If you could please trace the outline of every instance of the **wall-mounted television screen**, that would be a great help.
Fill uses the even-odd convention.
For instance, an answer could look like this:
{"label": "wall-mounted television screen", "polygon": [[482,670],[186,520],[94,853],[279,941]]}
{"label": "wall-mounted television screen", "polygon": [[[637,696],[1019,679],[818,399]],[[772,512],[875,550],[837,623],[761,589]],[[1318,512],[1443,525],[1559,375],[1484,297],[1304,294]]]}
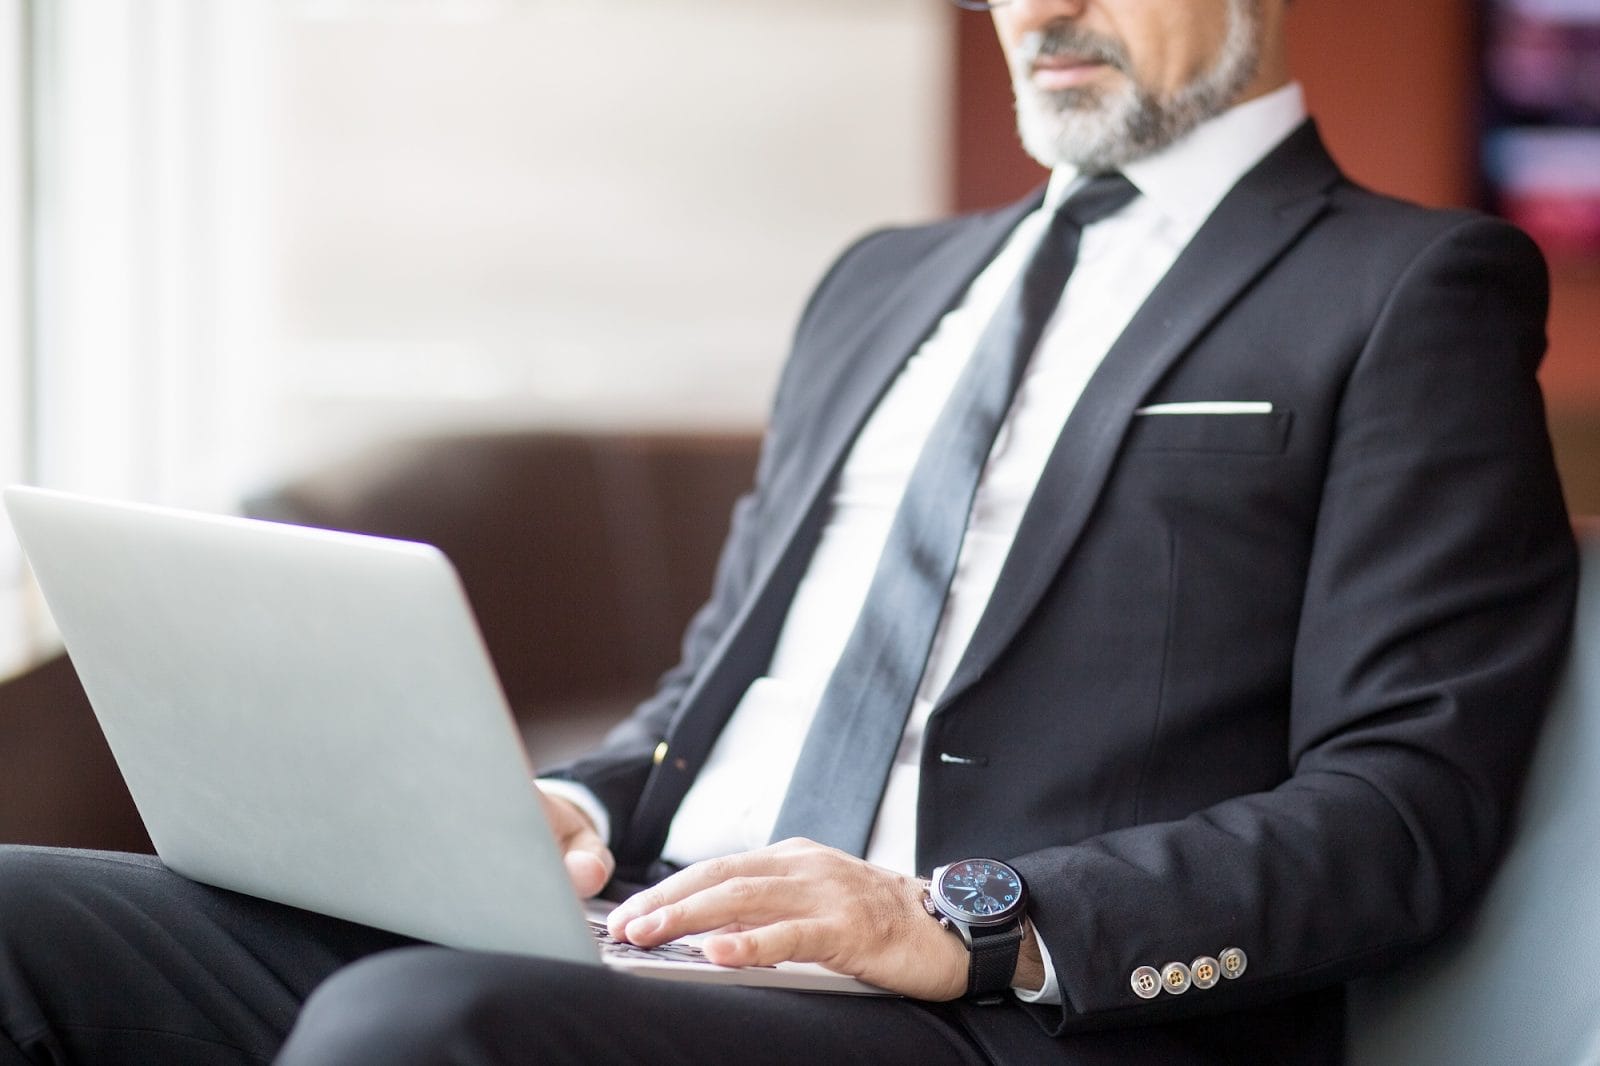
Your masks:
{"label": "wall-mounted television screen", "polygon": [[1530,232],[1553,259],[1600,259],[1600,0],[1483,0],[1483,174],[1490,207]]}

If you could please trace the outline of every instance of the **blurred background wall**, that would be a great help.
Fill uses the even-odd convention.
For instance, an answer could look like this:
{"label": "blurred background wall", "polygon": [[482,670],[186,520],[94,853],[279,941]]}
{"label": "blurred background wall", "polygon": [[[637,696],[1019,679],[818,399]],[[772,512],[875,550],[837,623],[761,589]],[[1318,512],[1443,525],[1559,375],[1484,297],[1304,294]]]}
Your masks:
{"label": "blurred background wall", "polygon": [[[514,428],[758,430],[787,337],[810,286],[842,244],[871,226],[930,217],[944,209],[949,131],[951,11],[935,0],[0,0],[0,380],[3,480],[219,509],[376,442],[434,433]],[[0,677],[50,644],[47,628],[0,518]]]}

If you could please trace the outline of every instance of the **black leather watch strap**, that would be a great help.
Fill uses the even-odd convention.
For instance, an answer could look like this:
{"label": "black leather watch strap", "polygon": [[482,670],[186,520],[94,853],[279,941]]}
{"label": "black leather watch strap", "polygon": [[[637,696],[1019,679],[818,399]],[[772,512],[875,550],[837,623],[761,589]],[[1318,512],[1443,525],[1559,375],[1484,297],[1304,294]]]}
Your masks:
{"label": "black leather watch strap", "polygon": [[973,929],[970,947],[967,997],[981,1002],[994,1002],[1000,1000],[1011,984],[1016,967],[1023,935],[1022,921],[1018,920],[1008,926],[992,930]]}

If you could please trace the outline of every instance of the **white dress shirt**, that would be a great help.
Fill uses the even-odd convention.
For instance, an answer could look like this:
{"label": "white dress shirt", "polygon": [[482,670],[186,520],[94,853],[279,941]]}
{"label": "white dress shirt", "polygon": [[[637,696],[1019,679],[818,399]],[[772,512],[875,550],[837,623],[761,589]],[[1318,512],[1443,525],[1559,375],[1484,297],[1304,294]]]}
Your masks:
{"label": "white dress shirt", "polygon": [[[1123,168],[1141,195],[1124,209],[1084,230],[1075,270],[1025,372],[980,479],[953,581],[876,819],[866,857],[870,862],[914,875],[919,767],[925,723],[978,625],[1042,470],[1078,398],[1116,339],[1216,206],[1239,179],[1306,118],[1300,86],[1291,85],[1211,119],[1175,145]],[[1022,220],[997,255],[909,360],[859,434],[840,472],[817,548],[794,596],[766,675],[753,682],[723,730],[672,822],[662,857],[678,865],[766,845],[820,696],[862,606],[898,504],[923,443],[1002,296],[1019,274],[1055,209],[1080,181],[1074,169],[1055,171],[1042,206]],[[560,793],[579,801],[605,828],[603,809],[579,786],[554,782]],[[1047,986],[1030,1000],[1060,1002],[1047,955]]]}

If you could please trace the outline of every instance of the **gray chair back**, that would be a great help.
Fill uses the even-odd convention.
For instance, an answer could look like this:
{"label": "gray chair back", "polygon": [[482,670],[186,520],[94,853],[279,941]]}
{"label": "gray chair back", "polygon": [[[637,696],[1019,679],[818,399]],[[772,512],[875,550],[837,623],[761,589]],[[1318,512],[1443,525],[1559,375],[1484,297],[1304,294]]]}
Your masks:
{"label": "gray chair back", "polygon": [[1476,916],[1422,957],[1396,971],[1352,984],[1349,992],[1349,1066],[1395,1066],[1430,1063],[1464,1066],[1600,1066],[1600,529],[1580,530],[1583,572],[1573,646],[1567,672],[1539,743],[1510,849]]}

